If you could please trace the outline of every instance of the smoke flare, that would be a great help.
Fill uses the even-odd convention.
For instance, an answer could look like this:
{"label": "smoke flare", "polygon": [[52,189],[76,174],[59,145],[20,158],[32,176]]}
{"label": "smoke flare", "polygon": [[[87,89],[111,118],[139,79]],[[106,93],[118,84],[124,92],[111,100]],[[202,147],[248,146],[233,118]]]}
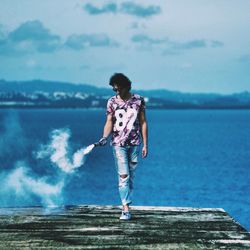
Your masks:
{"label": "smoke flare", "polygon": [[68,129],[57,129],[52,131],[51,136],[51,142],[47,145],[43,145],[41,149],[37,154],[37,158],[44,158],[48,156],[49,156],[52,163],[58,167],[64,172],[67,173],[71,173],[77,168],[81,167],[84,163],[86,158],[85,156],[91,152],[94,147],[94,144],[92,144],[87,147],[82,148],[77,151],[71,156],[70,155],[71,147],[70,149],[69,142],[68,142],[71,135],[70,130]]}
{"label": "smoke flare", "polygon": [[[76,169],[84,165],[86,159],[86,155],[90,153],[94,148],[94,144],[81,148],[74,153],[73,154],[69,142],[71,132],[69,129],[56,129],[51,132],[49,143],[45,145],[41,145],[39,150],[31,155],[41,162],[44,158],[49,159],[51,163],[60,169],[61,173],[54,171],[48,176],[43,176],[36,174],[32,170],[35,166],[30,167],[26,161],[18,161],[15,163],[10,171],[0,171],[0,177],[3,181],[0,191],[0,206],[15,206],[34,205],[41,204],[46,207],[57,206],[63,204],[63,190],[66,184],[71,179],[67,178],[72,175]],[[15,128],[16,128],[21,128],[17,119],[12,119],[12,126],[13,130],[12,133],[16,133]],[[5,145],[15,145],[13,137],[5,136]],[[17,133],[22,134],[20,129],[19,129]],[[46,164],[48,168],[51,164]],[[0,144],[1,148],[4,146]]]}

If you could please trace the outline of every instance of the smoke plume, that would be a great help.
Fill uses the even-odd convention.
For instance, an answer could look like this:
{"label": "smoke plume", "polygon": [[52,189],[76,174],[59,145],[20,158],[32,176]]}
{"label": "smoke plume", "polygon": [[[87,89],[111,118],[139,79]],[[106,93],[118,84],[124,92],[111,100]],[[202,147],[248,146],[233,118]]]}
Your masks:
{"label": "smoke plume", "polygon": [[55,184],[49,184],[45,177],[42,178],[34,177],[34,174],[31,173],[26,164],[22,162],[17,162],[17,168],[12,171],[11,173],[6,176],[5,183],[5,192],[7,191],[12,194],[12,197],[15,197],[15,200],[18,205],[22,205],[23,201],[30,203],[34,195],[37,199],[38,197],[38,202],[47,207],[55,206],[62,203],[62,199],[61,195],[62,193],[62,189],[64,186],[64,179]]}
{"label": "smoke plume", "polygon": [[93,143],[87,147],[77,150],[73,155],[69,155],[72,150],[69,144],[69,139],[71,135],[71,133],[69,129],[56,129],[51,132],[51,140],[49,144],[47,145],[43,145],[41,146],[41,150],[37,152],[36,157],[39,159],[45,158],[49,156],[50,157],[50,161],[61,170],[66,173],[71,173],[77,168],[81,167],[84,163],[86,158],[85,156],[91,152],[94,147]]}
{"label": "smoke plume", "polygon": [[[38,146],[39,150],[28,156],[24,156],[22,160],[20,153],[18,156],[19,159],[14,163],[7,167],[0,167],[0,177],[2,181],[2,185],[0,191],[0,206],[13,206],[42,205],[48,207],[62,205],[63,203],[63,191],[66,187],[67,181],[70,177],[74,177],[75,170],[84,165],[86,159],[86,155],[90,153],[94,147],[94,145],[90,145],[79,149],[73,153],[69,141],[71,134],[70,129],[55,129],[50,134],[49,141],[47,144]],[[0,135],[4,140],[0,144],[0,150],[15,156],[15,147],[10,148],[8,145],[14,145],[18,138],[21,142],[17,145],[22,145],[23,151],[28,141],[23,135],[17,115],[12,116],[11,113],[7,118],[3,129]],[[39,166],[31,165],[25,159],[29,157],[34,159],[34,162],[38,161],[40,165],[44,164],[44,168],[52,168],[51,175],[37,174],[34,170]],[[0,153],[1,158],[5,156]],[[56,166],[58,171],[54,171]],[[21,144],[23,140],[25,143]]]}

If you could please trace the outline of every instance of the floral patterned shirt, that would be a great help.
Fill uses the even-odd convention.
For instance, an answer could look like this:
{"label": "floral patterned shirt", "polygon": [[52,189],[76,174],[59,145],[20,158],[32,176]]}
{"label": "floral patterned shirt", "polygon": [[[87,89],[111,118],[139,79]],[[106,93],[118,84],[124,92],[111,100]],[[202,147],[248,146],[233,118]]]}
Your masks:
{"label": "floral patterned shirt", "polygon": [[113,123],[113,127],[111,145],[116,146],[128,146],[139,145],[141,141],[140,138],[140,132],[139,113],[145,110],[145,104],[144,99],[140,96],[136,94],[132,94],[130,99],[125,101],[121,99],[116,96],[110,98],[107,103],[107,115],[110,114],[112,115]]}

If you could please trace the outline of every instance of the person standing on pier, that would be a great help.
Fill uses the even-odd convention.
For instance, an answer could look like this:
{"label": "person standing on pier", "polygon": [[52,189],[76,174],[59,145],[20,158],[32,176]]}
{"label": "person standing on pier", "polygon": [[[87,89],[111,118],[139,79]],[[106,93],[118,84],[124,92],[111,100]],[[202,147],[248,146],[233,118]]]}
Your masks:
{"label": "person standing on pier", "polygon": [[141,137],[143,142],[142,151],[142,158],[146,157],[148,153],[148,132],[145,111],[145,103],[143,98],[136,94],[131,93],[131,82],[128,77],[121,73],[115,73],[110,79],[109,85],[111,85],[116,94],[116,95],[110,98],[107,103],[107,117],[103,132],[103,136],[99,141],[99,145],[103,146],[107,144],[107,139],[111,133],[112,135],[111,144],[113,147],[113,151],[119,182],[119,192],[123,208],[120,218],[122,220],[131,220],[131,214],[129,210],[129,206],[132,202],[132,196],[134,173],[137,166],[141,141]]}

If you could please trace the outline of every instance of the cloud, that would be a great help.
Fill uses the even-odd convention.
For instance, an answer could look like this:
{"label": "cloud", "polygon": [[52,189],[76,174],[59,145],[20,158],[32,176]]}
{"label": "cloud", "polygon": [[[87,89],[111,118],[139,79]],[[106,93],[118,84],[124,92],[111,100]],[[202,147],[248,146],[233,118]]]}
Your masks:
{"label": "cloud", "polygon": [[111,13],[116,14],[121,13],[125,14],[142,18],[146,18],[150,17],[154,15],[157,15],[161,13],[161,9],[160,6],[153,5],[145,6],[140,5],[133,2],[124,2],[119,5],[115,3],[110,3],[106,4],[101,7],[97,7],[90,3],[85,4],[83,8],[87,12],[92,15],[98,15],[107,13]]}
{"label": "cloud", "polygon": [[147,28],[145,24],[136,22],[134,22],[130,24],[130,28],[133,29],[146,29]]}
{"label": "cloud", "polygon": [[144,44],[152,44],[150,45],[157,44],[161,44],[169,42],[167,38],[159,39],[152,38],[144,34],[136,34],[138,35],[134,35],[131,40],[132,40],[132,42]]}
{"label": "cloud", "polygon": [[[30,54],[37,52],[42,53],[52,53],[59,50],[65,49],[66,47],[75,50],[79,50],[84,49],[90,47],[118,47],[119,43],[115,41],[105,34],[84,34],[78,35],[74,34],[69,36],[64,43],[59,35],[52,34],[50,30],[43,25],[39,20],[33,20],[22,23],[19,27],[5,35],[0,31],[0,55],[7,56],[20,56]],[[27,66],[34,66],[34,64],[32,63]]]}
{"label": "cloud", "polygon": [[211,43],[211,47],[216,48],[225,46],[223,45],[225,44],[221,42],[216,40],[212,40]]}
{"label": "cloud", "polygon": [[162,50],[163,54],[173,55],[180,54],[181,51],[184,51],[196,49],[201,49],[209,47],[214,48],[225,46],[222,42],[213,40],[197,39],[192,40],[184,42],[177,41],[171,40],[168,38],[153,38],[147,35],[143,34],[137,34],[133,36],[132,35],[131,41],[136,44],[137,44],[137,48],[144,49],[152,49],[157,47],[158,49]]}
{"label": "cloud", "polygon": [[9,34],[10,39],[18,42],[26,40],[39,41],[45,41],[58,40],[61,38],[60,37],[56,35],[52,35],[48,29],[44,27],[42,23],[40,21],[36,20],[32,21],[28,21],[22,24],[15,30]]}
{"label": "cloud", "polygon": [[196,39],[198,40],[193,40],[186,42],[180,42],[172,41],[171,44],[172,44],[171,49],[174,50],[189,50],[193,49],[206,48],[207,46],[207,41],[203,39]]}
{"label": "cloud", "polygon": [[67,40],[65,44],[68,47],[75,50],[79,50],[84,49],[88,47],[117,47],[120,45],[115,41],[110,38],[110,37],[105,34],[83,34],[79,35],[73,34],[75,35],[71,35]]}
{"label": "cloud", "polygon": [[207,42],[204,40],[193,40],[186,42],[182,43],[176,42],[177,43],[173,43],[175,48],[175,49],[186,50],[199,48],[203,48],[207,47]]}
{"label": "cloud", "polygon": [[159,14],[161,12],[161,8],[158,6],[151,5],[146,7],[140,5],[133,2],[123,2],[121,6],[121,12],[131,15],[139,17],[146,18],[155,15]]}
{"label": "cloud", "polygon": [[207,44],[205,40],[192,40],[187,42],[183,42],[173,41],[167,38],[153,38],[147,35],[143,34],[136,34],[138,35],[134,35],[131,39],[132,42],[137,43],[143,45],[147,44],[150,45],[157,45],[162,44],[168,46],[169,46],[173,49],[178,50],[185,50],[199,48],[203,48],[207,46]]}
{"label": "cloud", "polygon": [[144,50],[150,50],[154,48],[152,47],[157,47],[155,46],[161,47],[161,45],[167,45],[169,41],[168,42],[168,38],[164,38],[160,39],[156,38],[151,38],[150,36],[143,34],[135,34],[131,39],[132,42],[136,44],[137,44],[137,48]]}
{"label": "cloud", "polygon": [[193,49],[206,48],[210,47],[212,48],[216,48],[223,47],[224,45],[224,43],[220,41],[214,40],[197,39],[182,43],[176,42],[176,44],[174,45],[177,49],[186,50]]}
{"label": "cloud", "polygon": [[22,24],[17,28],[11,32],[6,35],[5,37],[1,36],[0,41],[0,53],[3,55],[20,55],[37,51],[43,53],[48,53],[53,52],[61,47],[61,40],[60,36],[52,34],[49,29],[45,28],[41,22],[37,20],[28,21]]}
{"label": "cloud", "polygon": [[93,15],[97,15],[105,13],[117,13],[117,8],[118,8],[116,4],[115,3],[111,3],[104,5],[103,6],[99,8],[95,6],[90,3],[87,3],[84,7],[84,8],[89,14]]}

